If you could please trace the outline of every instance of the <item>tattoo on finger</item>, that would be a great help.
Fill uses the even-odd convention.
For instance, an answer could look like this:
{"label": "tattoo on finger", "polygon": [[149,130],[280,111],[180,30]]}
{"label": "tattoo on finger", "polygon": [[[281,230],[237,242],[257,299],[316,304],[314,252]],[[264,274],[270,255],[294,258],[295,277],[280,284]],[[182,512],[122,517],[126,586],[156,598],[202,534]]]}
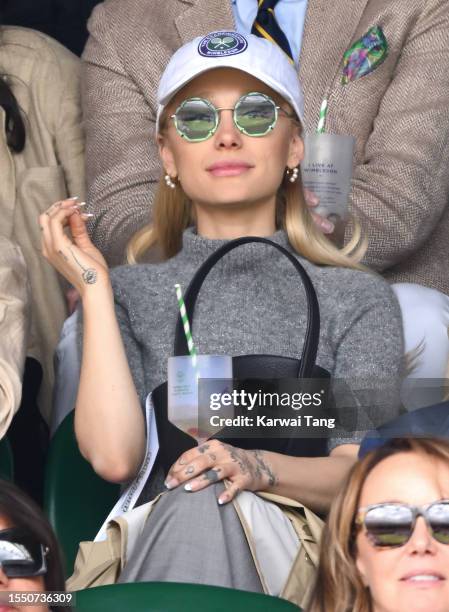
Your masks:
{"label": "tattoo on finger", "polygon": [[212,483],[218,482],[220,479],[220,472],[223,471],[219,468],[214,468],[216,469],[211,469],[205,472],[203,476],[203,480],[206,480]]}
{"label": "tattoo on finger", "polygon": [[198,451],[202,454],[206,453],[206,452],[210,447],[210,445],[208,444],[204,444],[199,446],[198,447]]}
{"label": "tattoo on finger", "polygon": [[192,475],[195,471],[195,470],[194,466],[190,466],[185,470],[185,474],[188,475]]}

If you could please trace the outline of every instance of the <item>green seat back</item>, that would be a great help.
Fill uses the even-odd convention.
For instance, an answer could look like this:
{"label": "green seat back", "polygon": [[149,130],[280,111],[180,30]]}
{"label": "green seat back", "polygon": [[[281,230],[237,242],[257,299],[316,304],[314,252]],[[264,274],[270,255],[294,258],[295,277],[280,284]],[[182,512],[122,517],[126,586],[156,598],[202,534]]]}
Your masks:
{"label": "green seat back", "polygon": [[135,612],[197,612],[201,610],[209,612],[301,612],[300,608],[285,600],[261,594],[212,586],[193,584],[152,582],[142,583],[119,584],[88,589],[76,592],[76,612],[122,612],[128,610]]}
{"label": "green seat back", "polygon": [[0,439],[0,478],[12,481],[13,479],[13,457],[11,447],[9,442],[7,438]]}
{"label": "green seat back", "polygon": [[65,558],[67,576],[71,575],[78,548],[79,542],[93,539],[118,498],[120,491],[119,485],[109,483],[100,478],[80,453],[74,432],[74,415],[73,410],[63,421],[52,438],[46,465],[44,500],[44,508],[62,548]]}

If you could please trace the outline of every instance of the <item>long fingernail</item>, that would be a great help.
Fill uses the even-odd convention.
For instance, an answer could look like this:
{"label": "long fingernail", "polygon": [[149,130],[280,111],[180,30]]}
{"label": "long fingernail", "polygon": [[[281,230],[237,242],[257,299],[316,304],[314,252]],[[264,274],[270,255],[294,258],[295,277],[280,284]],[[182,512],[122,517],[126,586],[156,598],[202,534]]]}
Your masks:
{"label": "long fingernail", "polygon": [[192,491],[192,485],[189,483],[188,483],[184,486],[184,490],[189,492]]}
{"label": "long fingernail", "polygon": [[226,493],[225,495],[219,497],[218,500],[218,504],[221,505],[222,505],[229,501],[229,497]]}
{"label": "long fingernail", "polygon": [[178,481],[175,479],[174,478],[167,480],[164,484],[167,489],[171,489],[178,485]]}
{"label": "long fingernail", "polygon": [[79,199],[79,196],[71,196],[73,197],[69,197],[68,200],[72,200],[75,201]]}
{"label": "long fingernail", "polygon": [[81,213],[81,216],[84,218],[93,218],[95,215],[92,213]]}

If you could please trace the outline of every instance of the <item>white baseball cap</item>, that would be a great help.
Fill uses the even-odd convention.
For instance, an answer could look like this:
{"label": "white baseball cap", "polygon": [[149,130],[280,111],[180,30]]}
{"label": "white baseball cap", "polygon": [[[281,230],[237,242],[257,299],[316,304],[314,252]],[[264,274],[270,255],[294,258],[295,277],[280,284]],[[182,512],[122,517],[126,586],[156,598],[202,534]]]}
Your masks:
{"label": "white baseball cap", "polygon": [[242,34],[232,31],[216,31],[202,37],[198,37],[182,46],[175,52],[162,75],[157,94],[158,107],[156,123],[158,132],[160,116],[164,108],[176,93],[185,85],[199,75],[212,69],[225,67],[238,69],[257,78],[282,96],[292,107],[303,125],[304,98],[296,69],[282,50],[274,43],[252,34]]}

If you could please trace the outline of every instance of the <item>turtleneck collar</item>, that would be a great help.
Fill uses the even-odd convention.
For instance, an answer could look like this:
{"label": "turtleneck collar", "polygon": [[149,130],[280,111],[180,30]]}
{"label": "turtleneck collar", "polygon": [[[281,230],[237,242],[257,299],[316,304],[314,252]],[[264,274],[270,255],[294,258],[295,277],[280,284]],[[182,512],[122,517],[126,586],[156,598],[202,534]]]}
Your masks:
{"label": "turtleneck collar", "polygon": [[[195,227],[188,227],[183,234],[183,241],[182,256],[199,264],[219,248],[231,241],[227,239],[211,239],[198,235]],[[236,258],[240,260],[243,258],[248,262],[252,260],[260,260],[261,255],[266,256],[266,246],[259,243],[249,243],[243,245],[231,252],[227,254],[226,259],[230,258],[233,260]],[[286,233],[284,230],[278,230],[270,236],[263,237],[282,246],[293,252]],[[273,254],[280,253],[272,248]]]}

